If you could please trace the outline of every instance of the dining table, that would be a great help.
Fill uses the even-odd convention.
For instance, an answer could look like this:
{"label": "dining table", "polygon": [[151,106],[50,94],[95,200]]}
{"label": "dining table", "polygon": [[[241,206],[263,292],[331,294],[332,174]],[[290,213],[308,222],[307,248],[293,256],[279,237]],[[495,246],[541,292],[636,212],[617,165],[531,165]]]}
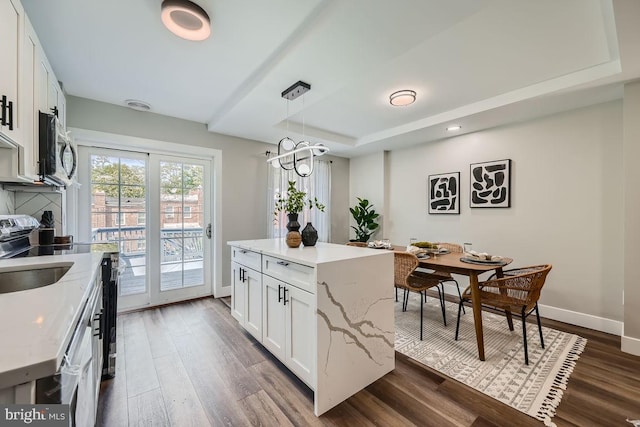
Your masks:
{"label": "dining table", "polygon": [[[485,361],[483,330],[482,323],[482,309],[480,297],[480,290],[478,276],[483,273],[494,271],[498,278],[503,277],[503,267],[509,264],[514,260],[504,257],[500,263],[465,262],[461,260],[465,255],[462,253],[451,252],[451,253],[432,254],[419,259],[419,267],[437,271],[461,275],[468,276],[470,285],[473,313],[479,359]],[[406,251],[406,247],[398,246],[394,245],[391,249],[399,251]],[[509,325],[512,325],[511,313],[507,311],[506,314]]]}

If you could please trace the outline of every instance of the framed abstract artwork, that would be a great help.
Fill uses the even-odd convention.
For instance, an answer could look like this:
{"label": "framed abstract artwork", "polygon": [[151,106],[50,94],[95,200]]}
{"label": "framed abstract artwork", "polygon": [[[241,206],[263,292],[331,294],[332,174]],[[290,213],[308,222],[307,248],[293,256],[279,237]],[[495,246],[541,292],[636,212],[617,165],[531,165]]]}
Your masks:
{"label": "framed abstract artwork", "polygon": [[459,200],[460,188],[460,172],[453,172],[451,173],[437,174],[428,176],[428,214],[460,214]]}
{"label": "framed abstract artwork", "polygon": [[506,208],[510,207],[511,203],[510,193],[511,189],[511,159],[501,160],[471,164],[470,167],[470,207],[475,208]]}

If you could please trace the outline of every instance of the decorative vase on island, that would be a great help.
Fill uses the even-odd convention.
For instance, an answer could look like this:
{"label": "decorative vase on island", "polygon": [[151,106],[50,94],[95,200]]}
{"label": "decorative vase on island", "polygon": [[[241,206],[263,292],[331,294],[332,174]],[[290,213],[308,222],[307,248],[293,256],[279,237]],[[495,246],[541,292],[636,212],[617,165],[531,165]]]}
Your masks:
{"label": "decorative vase on island", "polygon": [[301,233],[302,237],[302,244],[305,246],[314,246],[318,239],[318,233],[316,229],[312,225],[309,221]]}
{"label": "decorative vase on island", "polygon": [[289,231],[286,236],[286,243],[288,247],[295,248],[299,247],[302,241],[302,238],[298,230],[300,229],[300,224],[298,221],[298,213],[291,213],[287,214],[289,221],[286,226]]}

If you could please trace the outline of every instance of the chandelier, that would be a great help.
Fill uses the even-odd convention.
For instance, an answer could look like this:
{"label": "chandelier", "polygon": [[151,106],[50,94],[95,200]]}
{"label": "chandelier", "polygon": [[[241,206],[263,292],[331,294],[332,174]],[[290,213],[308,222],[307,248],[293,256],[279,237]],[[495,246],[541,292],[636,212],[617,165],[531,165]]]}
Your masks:
{"label": "chandelier", "polygon": [[[273,167],[280,167],[285,170],[294,170],[300,177],[307,177],[313,172],[314,160],[314,156],[321,156],[330,150],[322,144],[312,144],[304,139],[304,114],[303,116],[303,139],[297,143],[287,136],[281,139],[278,144],[278,152],[276,156],[268,158],[267,162],[272,164]],[[298,81],[281,93],[282,97],[290,101],[295,99],[310,90],[310,85],[302,81]],[[287,109],[287,131],[288,129],[288,107]]]}

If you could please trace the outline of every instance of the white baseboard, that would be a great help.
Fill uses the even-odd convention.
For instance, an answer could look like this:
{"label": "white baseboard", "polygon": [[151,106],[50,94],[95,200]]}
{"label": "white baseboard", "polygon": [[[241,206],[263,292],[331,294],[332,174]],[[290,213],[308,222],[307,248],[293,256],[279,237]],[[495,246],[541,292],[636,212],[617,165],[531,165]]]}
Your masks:
{"label": "white baseboard", "polygon": [[621,340],[621,351],[638,356],[640,356],[640,339],[629,337],[623,334]]}
{"label": "white baseboard", "polygon": [[[546,318],[563,322],[619,336],[622,336],[623,328],[623,322],[573,311],[545,305],[539,304],[540,316]],[[454,283],[445,283],[445,293],[457,296],[458,293]],[[640,350],[640,340],[636,344]]]}
{"label": "white baseboard", "polygon": [[619,336],[622,336],[623,326],[623,322],[587,314],[550,306],[539,304],[540,315],[543,317],[595,330]]}

